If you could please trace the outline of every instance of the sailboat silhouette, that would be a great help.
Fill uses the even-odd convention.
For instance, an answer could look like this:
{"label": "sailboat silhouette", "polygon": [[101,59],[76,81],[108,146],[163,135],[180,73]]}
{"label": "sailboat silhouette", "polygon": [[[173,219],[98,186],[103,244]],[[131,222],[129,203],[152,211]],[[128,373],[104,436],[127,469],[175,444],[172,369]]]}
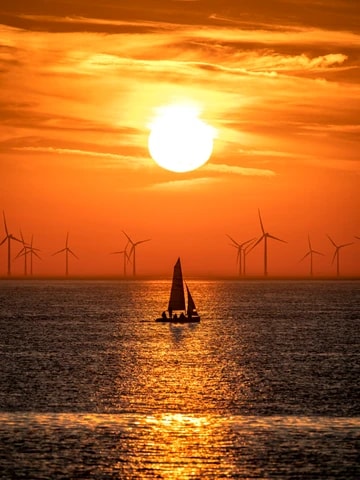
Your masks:
{"label": "sailboat silhouette", "polygon": [[187,308],[186,306],[184,284],[180,259],[179,257],[174,267],[172,283],[168,308],[168,317],[164,311],[161,317],[156,319],[156,322],[188,323],[200,322],[200,317],[196,309],[195,303],[189,289],[188,285],[185,283],[187,294]]}

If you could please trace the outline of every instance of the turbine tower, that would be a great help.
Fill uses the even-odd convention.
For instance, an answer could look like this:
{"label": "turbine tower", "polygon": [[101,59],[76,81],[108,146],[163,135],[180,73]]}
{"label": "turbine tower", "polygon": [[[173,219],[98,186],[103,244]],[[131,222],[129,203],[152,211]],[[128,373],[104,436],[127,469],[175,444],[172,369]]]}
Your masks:
{"label": "turbine tower", "polygon": [[237,257],[236,262],[238,263],[239,267],[239,276],[245,275],[245,245],[249,244],[249,243],[253,242],[254,238],[251,239],[241,243],[239,243],[233,239],[230,235],[226,234],[227,236],[232,242],[231,246],[237,248]]}
{"label": "turbine tower", "polygon": [[67,277],[69,273],[68,268],[68,259],[69,253],[75,257],[77,260],[78,258],[74,252],[69,248],[68,243],[69,233],[67,233],[66,241],[65,246],[64,248],[58,251],[51,255],[53,256],[63,252],[65,252],[65,274]]}
{"label": "turbine tower", "polygon": [[7,275],[10,276],[11,274],[11,241],[13,240],[22,243],[20,239],[17,238],[12,234],[8,232],[4,210],[3,212],[3,216],[5,232],[6,234],[5,238],[1,241],[0,246],[6,242],[7,240],[8,244],[8,254],[7,271]]}
{"label": "turbine tower", "polygon": [[309,249],[307,253],[301,258],[299,262],[303,261],[306,257],[310,256],[310,276],[313,276],[313,254],[324,255],[323,253],[317,251],[312,249],[311,240],[310,242],[310,237],[308,234],[308,241]]}
{"label": "turbine tower", "polygon": [[136,247],[140,244],[151,240],[152,239],[139,240],[141,241],[133,242],[132,240],[129,236],[124,230],[123,232],[124,234],[128,240],[128,241],[131,245],[131,248],[128,255],[129,260],[132,256],[133,270],[133,276],[136,276]]}
{"label": "turbine tower", "polygon": [[349,246],[353,244],[353,242],[348,243],[340,245],[337,245],[329,235],[327,235],[328,238],[335,248],[335,251],[332,260],[332,265],[334,262],[336,257],[336,272],[338,278],[340,275],[340,250],[345,247]]}
{"label": "turbine tower", "polygon": [[288,243],[286,241],[274,236],[271,234],[265,231],[262,220],[260,211],[258,208],[258,212],[262,234],[262,235],[255,243],[250,249],[249,252],[255,248],[261,241],[264,241],[264,276],[266,277],[268,274],[267,261],[268,263],[268,257],[267,242],[268,238],[270,238],[284,243]]}

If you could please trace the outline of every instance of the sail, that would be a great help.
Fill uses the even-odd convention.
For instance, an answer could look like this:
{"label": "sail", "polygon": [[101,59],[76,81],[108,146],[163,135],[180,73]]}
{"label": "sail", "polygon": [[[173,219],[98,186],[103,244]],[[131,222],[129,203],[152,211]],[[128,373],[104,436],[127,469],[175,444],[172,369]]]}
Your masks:
{"label": "sail", "polygon": [[192,297],[189,289],[187,285],[186,286],[188,298],[188,304],[187,315],[192,315],[195,310],[196,312],[196,307],[194,301]]}
{"label": "sail", "polygon": [[179,257],[174,267],[173,279],[172,284],[169,303],[168,308],[169,311],[178,310],[185,310],[185,299],[183,281],[180,259]]}

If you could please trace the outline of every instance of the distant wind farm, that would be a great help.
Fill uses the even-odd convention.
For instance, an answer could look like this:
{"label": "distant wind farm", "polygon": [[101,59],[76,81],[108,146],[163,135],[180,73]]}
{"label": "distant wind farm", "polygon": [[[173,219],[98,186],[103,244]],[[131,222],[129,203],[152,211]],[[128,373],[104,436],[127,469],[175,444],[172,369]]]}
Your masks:
{"label": "distant wind farm", "polygon": [[[272,268],[276,269],[276,260],[272,258],[269,247],[268,240],[273,240],[286,246],[288,242],[270,233],[265,228],[260,209],[258,209],[258,219],[260,226],[260,233],[259,237],[253,236],[244,240],[237,240],[236,235],[227,233],[223,235],[230,240],[228,244],[234,253],[234,270],[228,273],[230,277],[243,278],[277,276],[272,272]],[[0,245],[6,248],[5,262],[0,267],[0,276],[9,277],[13,275],[12,267],[14,261],[23,260],[23,274],[16,273],[16,277],[34,277],[34,260],[42,260],[46,262],[46,252],[34,246],[34,235],[31,235],[31,241],[27,243],[21,229],[19,236],[12,235],[4,210],[3,212],[3,233]],[[341,263],[341,251],[347,247],[359,248],[359,242],[353,241],[337,244],[329,234],[323,234],[334,249],[327,254],[314,248],[309,233],[307,239],[307,249],[302,257],[296,262],[301,263],[308,259],[308,274],[301,275],[310,277],[323,276],[316,267],[317,263],[316,257],[329,257],[328,264],[333,270],[326,276],[335,277],[347,276],[343,271]],[[118,249],[106,254],[109,255],[119,255],[121,259],[117,275],[124,278],[136,278],[138,274],[138,267],[137,248],[144,243],[150,242],[150,238],[135,240],[123,229],[121,232],[124,237],[124,244]],[[67,232],[64,247],[47,255],[54,257],[63,254],[64,267],[62,276],[69,277],[71,267],[71,275],[76,277],[76,266],[70,262],[71,257],[80,262],[80,258],[70,246],[69,239],[69,232]],[[262,274],[254,273],[253,264],[255,259],[256,247],[263,244],[263,250],[258,259],[262,258]],[[354,239],[360,240],[359,235],[354,235]],[[59,272],[53,272],[53,276],[59,276]],[[141,255],[146,256],[145,249]]]}

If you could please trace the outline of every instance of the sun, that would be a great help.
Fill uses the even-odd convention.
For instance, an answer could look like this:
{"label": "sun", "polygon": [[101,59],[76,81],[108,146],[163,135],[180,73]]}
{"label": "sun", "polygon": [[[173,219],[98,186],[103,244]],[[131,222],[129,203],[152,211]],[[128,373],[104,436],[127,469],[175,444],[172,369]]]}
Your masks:
{"label": "sun", "polygon": [[215,130],[209,125],[199,118],[199,113],[197,109],[191,106],[185,105],[170,105],[160,108],[158,114],[150,126],[150,134],[148,140],[148,148],[151,156],[156,163],[163,168],[175,172],[186,172],[194,170],[205,164],[211,156],[213,148],[213,140],[215,136]]}

